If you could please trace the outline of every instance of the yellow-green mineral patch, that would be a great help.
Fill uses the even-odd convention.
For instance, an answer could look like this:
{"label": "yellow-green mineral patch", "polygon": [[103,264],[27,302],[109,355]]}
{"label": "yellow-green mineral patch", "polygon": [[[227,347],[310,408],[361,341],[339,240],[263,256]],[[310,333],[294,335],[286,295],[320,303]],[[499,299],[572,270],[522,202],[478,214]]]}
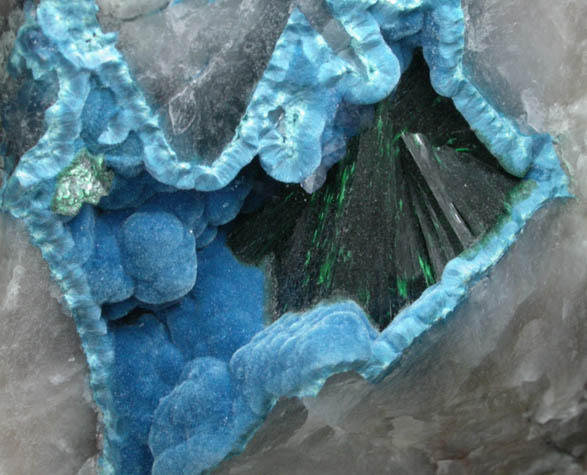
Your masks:
{"label": "yellow-green mineral patch", "polygon": [[93,155],[87,149],[83,149],[76,156],[70,165],[63,170],[58,176],[55,194],[52,201],[52,210],[59,214],[70,216],[76,215],[84,203],[97,204],[102,197],[108,195],[115,174],[104,165],[104,155]]}

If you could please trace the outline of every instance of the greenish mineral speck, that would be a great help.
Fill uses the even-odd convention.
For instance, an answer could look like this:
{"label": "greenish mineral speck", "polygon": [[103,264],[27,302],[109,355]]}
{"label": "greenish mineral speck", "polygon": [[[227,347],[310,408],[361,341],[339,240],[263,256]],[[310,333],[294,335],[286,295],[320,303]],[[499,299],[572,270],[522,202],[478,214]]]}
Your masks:
{"label": "greenish mineral speck", "polygon": [[97,204],[102,197],[108,195],[114,176],[113,172],[105,167],[103,155],[93,155],[85,149],[80,151],[69,166],[58,175],[56,189],[52,204],[53,211],[59,214],[70,216],[76,215],[84,203]]}

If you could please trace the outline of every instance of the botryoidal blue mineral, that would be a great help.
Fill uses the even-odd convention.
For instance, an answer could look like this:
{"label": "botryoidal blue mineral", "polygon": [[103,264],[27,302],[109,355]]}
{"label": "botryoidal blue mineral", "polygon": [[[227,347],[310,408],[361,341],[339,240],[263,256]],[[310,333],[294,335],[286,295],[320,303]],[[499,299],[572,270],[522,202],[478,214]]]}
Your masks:
{"label": "botryoidal blue mineral", "polygon": [[[10,66],[15,75],[28,73],[35,82],[56,78],[59,89],[54,103],[45,112],[46,133],[19,160],[17,168],[2,189],[3,207],[27,223],[33,243],[39,246],[73,314],[90,365],[93,394],[104,420],[104,448],[99,465],[103,473],[196,473],[211,468],[229,454],[239,450],[279,397],[315,395],[329,375],[353,369],[375,382],[412,342],[455,309],[471,288],[501,258],[533,213],[552,198],[568,197],[567,182],[548,135],[524,135],[511,120],[500,114],[471,82],[463,66],[464,20],[459,0],[326,0],[331,17],[350,39],[347,47],[337,52],[295,7],[231,140],[213,161],[179,158],[166,139],[157,115],[150,107],[116,46],[116,34],[102,32],[96,19],[97,5],[91,0],[42,0],[35,9],[30,3],[28,19],[19,31]],[[351,301],[327,301],[300,313],[288,313],[271,325],[266,320],[266,278],[260,269],[239,263],[226,247],[224,225],[234,220],[254,187],[244,167],[257,156],[267,175],[284,182],[301,183],[345,156],[339,148],[354,131],[337,123],[337,112],[344,107],[377,103],[393,92],[415,49],[420,47],[430,70],[430,80],[436,92],[450,99],[505,170],[532,185],[512,205],[508,215],[472,249],[448,262],[440,279],[380,332],[373,327],[363,309]],[[54,199],[66,190],[73,200],[56,209]]]}

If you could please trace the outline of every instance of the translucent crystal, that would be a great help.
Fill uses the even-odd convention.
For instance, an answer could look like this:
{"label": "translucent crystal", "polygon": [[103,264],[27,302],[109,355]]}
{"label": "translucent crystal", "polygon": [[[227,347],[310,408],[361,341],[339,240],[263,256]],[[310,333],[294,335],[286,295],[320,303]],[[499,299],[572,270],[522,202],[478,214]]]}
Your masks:
{"label": "translucent crystal", "polygon": [[[175,2],[119,2],[103,0],[98,2],[102,9],[100,18],[105,27],[117,30],[119,34],[118,46],[129,63],[138,81],[167,124],[168,138],[178,153],[187,158],[197,153],[211,159],[216,157],[233,136],[255,87],[265,69],[278,38],[281,34],[289,17],[291,0],[228,0],[210,2],[206,0]],[[139,16],[120,13],[121,10],[147,12],[155,3],[163,9],[153,13]],[[118,17],[127,20],[119,23]]]}
{"label": "translucent crystal", "polygon": [[[9,65],[19,78],[5,97],[24,91],[16,107],[1,107],[10,119],[0,153],[18,166],[0,191],[4,206],[25,221],[60,287],[74,316],[91,371],[92,391],[104,421],[102,468],[105,472],[168,474],[209,470],[227,455],[240,451],[279,397],[316,395],[331,374],[353,370],[379,385],[369,386],[358,376],[332,378],[319,399],[293,403],[286,429],[270,429],[283,407],[281,403],[249,448],[263,453],[264,460],[253,457],[234,471],[285,472],[293,465],[308,472],[375,472],[379,470],[452,473],[478,466],[480,472],[546,469],[565,473],[584,465],[583,414],[584,364],[580,305],[573,305],[585,286],[582,211],[571,212],[562,226],[538,213],[542,227],[524,229],[538,209],[554,198],[569,198],[568,185],[551,140],[494,108],[499,96],[462,64],[464,21],[458,0],[339,1],[266,2],[102,2],[101,26],[120,32],[120,40],[99,30],[93,1],[44,0],[36,7],[32,2]],[[58,215],[50,208],[62,175],[85,148],[115,174],[107,196],[83,205],[75,217]],[[261,259],[257,268],[239,262],[226,246],[226,237],[280,187],[249,165],[257,154],[262,169],[280,181],[304,184],[316,192],[309,196],[296,185],[283,185],[265,226],[252,226],[243,242]],[[444,99],[421,108],[417,103],[402,114],[388,104],[403,98],[398,81],[409,77],[415,47],[421,47],[431,72],[425,78]],[[443,121],[417,122],[450,98],[488,151],[435,139]],[[295,313],[277,306],[268,282],[289,279],[291,294],[308,298]],[[494,266],[521,236],[548,246],[527,247],[503,274]],[[566,118],[580,115],[576,102],[563,121],[549,109],[540,119],[564,132]],[[585,135],[562,136],[560,151],[578,150]],[[318,191],[322,172],[344,158],[347,139],[353,135],[346,158]],[[291,232],[290,216],[309,211],[315,216],[300,220],[307,232]],[[289,276],[272,240],[292,249]],[[377,103],[374,127],[359,127],[364,110]],[[72,197],[97,176],[84,166]],[[515,201],[503,199],[519,178],[524,182]],[[467,304],[475,315],[466,321],[454,310]],[[27,134],[31,145],[19,139],[18,125],[24,117]],[[523,103],[540,110],[540,99],[527,93]],[[442,336],[449,342],[442,352],[430,351]],[[184,41],[208,39],[213,53],[207,55],[207,44]],[[356,303],[331,290],[348,290]],[[383,318],[379,332],[368,316]],[[541,259],[558,248],[559,260]],[[289,465],[292,452],[307,458]],[[575,178],[582,162],[570,161]],[[221,12],[232,29],[222,30]],[[497,220],[505,201],[506,218]],[[203,155],[189,160],[194,148]],[[214,27],[200,26],[203,17]],[[246,39],[254,39],[250,55]]]}

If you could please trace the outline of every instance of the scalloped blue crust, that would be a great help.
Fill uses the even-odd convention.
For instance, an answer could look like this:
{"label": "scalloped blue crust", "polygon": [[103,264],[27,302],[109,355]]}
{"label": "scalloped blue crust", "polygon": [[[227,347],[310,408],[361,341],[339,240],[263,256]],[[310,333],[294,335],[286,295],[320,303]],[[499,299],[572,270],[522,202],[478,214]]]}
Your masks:
{"label": "scalloped blue crust", "polygon": [[[333,14],[352,39],[353,65],[336,56],[299,11],[294,11],[231,143],[209,167],[198,160],[180,161],[166,141],[157,119],[132,79],[125,61],[115,47],[116,35],[101,33],[95,17],[97,7],[92,0],[43,0],[19,32],[11,67],[17,72],[29,69],[36,80],[55,70],[60,84],[57,103],[46,111],[47,133],[22,158],[3,191],[3,206],[27,223],[33,243],[39,246],[73,314],[89,364],[94,397],[103,414],[105,434],[101,468],[104,473],[126,473],[133,464],[141,474],[153,463],[153,473],[200,472],[220,462],[226,455],[239,450],[280,396],[315,395],[329,375],[354,369],[375,382],[416,338],[447,316],[464,300],[471,287],[502,257],[530,217],[550,199],[569,197],[568,183],[548,135],[523,135],[511,121],[496,111],[469,80],[463,66],[464,22],[459,0],[395,1],[327,0]],[[258,270],[236,263],[221,239],[214,240],[216,226],[236,215],[245,197],[231,182],[257,153],[265,170],[278,181],[301,182],[321,165],[331,166],[334,159],[325,152],[351,134],[334,120],[341,104],[373,104],[393,91],[415,47],[422,47],[436,92],[450,98],[505,170],[524,179],[531,191],[520,195],[508,215],[482,242],[447,264],[441,280],[397,316],[382,333],[372,327],[362,309],[352,302],[325,303],[302,314],[288,314],[263,329],[263,278]],[[106,162],[118,174],[112,193],[101,205],[111,213],[159,212],[177,205],[174,189],[195,190],[194,204],[206,210],[189,223],[178,215],[186,233],[193,232],[200,247],[213,243],[198,252],[198,279],[174,315],[154,305],[151,314],[140,316],[138,327],[125,327],[107,319],[100,304],[106,302],[125,308],[109,308],[112,321],[133,307],[134,302],[97,299],[96,282],[84,256],[92,252],[86,228],[55,214],[49,209],[57,176],[83,147],[106,155]],[[197,319],[191,307],[183,308],[190,299],[203,304]],[[155,211],[140,207],[163,196]],[[228,268],[241,277],[234,282],[221,271]],[[153,301],[169,299],[165,285]],[[270,119],[280,107],[284,111],[279,122]],[[131,298],[151,299],[140,292]],[[108,241],[117,247],[121,237]],[[233,325],[234,334],[223,330]]]}

